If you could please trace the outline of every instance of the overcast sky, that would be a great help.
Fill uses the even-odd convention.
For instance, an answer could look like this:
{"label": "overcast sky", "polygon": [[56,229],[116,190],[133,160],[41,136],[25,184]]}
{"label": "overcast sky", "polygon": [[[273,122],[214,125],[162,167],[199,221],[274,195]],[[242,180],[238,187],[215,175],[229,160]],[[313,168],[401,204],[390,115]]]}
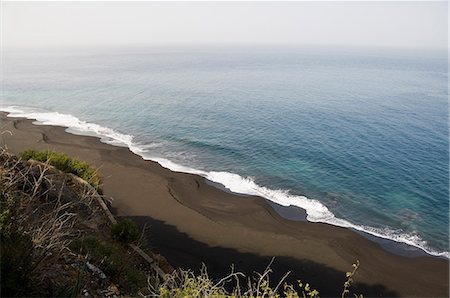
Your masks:
{"label": "overcast sky", "polygon": [[2,17],[2,39],[4,47],[31,46],[126,45],[149,44],[206,44],[210,43],[231,44],[291,44],[394,47],[445,48],[447,44],[447,25],[448,11],[446,2],[3,2]]}

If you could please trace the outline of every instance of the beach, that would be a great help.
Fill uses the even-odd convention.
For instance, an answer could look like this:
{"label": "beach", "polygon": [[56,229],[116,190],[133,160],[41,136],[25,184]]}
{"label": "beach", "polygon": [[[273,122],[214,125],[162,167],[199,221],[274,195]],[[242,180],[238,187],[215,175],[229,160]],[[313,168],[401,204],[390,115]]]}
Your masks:
{"label": "beach", "polygon": [[345,272],[351,270],[351,264],[359,259],[361,265],[355,277],[354,289],[365,296],[406,297],[416,296],[449,297],[449,263],[447,259],[429,256],[413,257],[403,256],[386,251],[380,245],[351,230],[326,224],[287,220],[277,213],[266,200],[260,197],[237,195],[214,186],[204,178],[196,175],[170,171],[151,161],[146,161],[126,148],[104,144],[96,137],[68,134],[63,127],[34,125],[32,120],[17,118],[8,118],[1,113],[2,143],[11,152],[16,154],[26,149],[48,149],[63,152],[83,160],[97,167],[102,177],[104,196],[112,198],[112,210],[117,216],[131,218],[144,227],[149,246],[162,255],[175,267],[198,270],[205,263],[212,277],[222,277],[229,273],[233,263],[236,271],[243,271],[250,274],[254,271],[262,272],[274,256],[273,281],[290,271],[290,280],[300,279],[309,282],[325,296],[337,296],[345,280]]}

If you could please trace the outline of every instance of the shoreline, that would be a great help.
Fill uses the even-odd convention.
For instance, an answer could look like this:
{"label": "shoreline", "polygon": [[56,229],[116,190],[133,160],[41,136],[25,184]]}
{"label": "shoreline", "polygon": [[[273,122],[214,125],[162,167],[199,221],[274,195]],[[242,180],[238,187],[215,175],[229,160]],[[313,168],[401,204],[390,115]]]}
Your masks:
{"label": "shoreline", "polygon": [[351,229],[339,227],[328,224],[288,220],[279,214],[267,200],[261,197],[236,195],[219,189],[200,176],[193,174],[173,172],[152,161],[145,160],[127,148],[102,143],[97,137],[68,134],[64,127],[41,125],[34,125],[32,120],[20,118],[6,118],[5,113],[1,113],[2,129],[11,131],[14,135],[4,134],[3,141],[14,154],[28,148],[61,151],[80,158],[98,167],[103,178],[105,195],[113,197],[113,206],[118,216],[131,217],[143,225],[149,224],[148,241],[174,265],[194,269],[204,260],[212,271],[218,274],[228,269],[234,259],[237,269],[241,268],[262,271],[272,256],[277,256],[274,270],[293,271],[297,277],[310,281],[314,271],[336,282],[328,289],[326,278],[318,278],[314,286],[325,294],[345,279],[345,273],[356,259],[360,260],[361,266],[356,277],[356,286],[366,296],[376,295],[393,296],[448,296],[448,259],[430,256],[417,257],[397,256],[382,248],[380,244],[367,239]]}
{"label": "shoreline", "polygon": [[[128,149],[134,154],[140,156],[143,160],[155,162],[164,168],[174,172],[197,175],[205,179],[206,183],[228,193],[240,196],[256,196],[261,197],[284,218],[289,220],[314,222],[328,224],[349,229],[372,241],[376,242],[392,253],[405,256],[424,256],[428,255],[450,259],[450,252],[433,249],[428,246],[426,242],[414,234],[407,234],[399,232],[391,228],[384,229],[352,223],[344,219],[337,218],[327,207],[317,200],[300,195],[291,195],[287,193],[281,200],[278,196],[278,191],[258,185],[252,181],[246,181],[247,178],[229,172],[220,172],[201,170],[175,163],[168,159],[146,155],[140,144],[133,143],[133,136],[121,133],[109,128],[93,123],[85,122],[70,114],[61,114],[57,112],[45,112],[38,109],[37,113],[33,107],[29,112],[13,106],[0,108],[0,113],[6,113],[7,117],[29,119],[36,125],[46,125],[64,127],[66,132],[75,135],[96,137],[103,143]],[[221,173],[235,177],[219,177]],[[250,184],[241,189],[240,183]],[[72,124],[67,126],[67,121]],[[235,181],[236,178],[243,181]]]}

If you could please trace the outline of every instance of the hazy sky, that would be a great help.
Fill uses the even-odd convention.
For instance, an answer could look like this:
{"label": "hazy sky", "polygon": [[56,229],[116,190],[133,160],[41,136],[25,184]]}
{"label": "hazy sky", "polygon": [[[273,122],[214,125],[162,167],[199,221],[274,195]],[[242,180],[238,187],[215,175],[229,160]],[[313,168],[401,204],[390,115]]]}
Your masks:
{"label": "hazy sky", "polygon": [[446,48],[447,44],[447,21],[448,15],[447,2],[2,2],[2,39],[4,47],[29,46],[43,46],[157,44],[187,43],[192,44],[224,43],[243,44],[324,44],[373,46]]}

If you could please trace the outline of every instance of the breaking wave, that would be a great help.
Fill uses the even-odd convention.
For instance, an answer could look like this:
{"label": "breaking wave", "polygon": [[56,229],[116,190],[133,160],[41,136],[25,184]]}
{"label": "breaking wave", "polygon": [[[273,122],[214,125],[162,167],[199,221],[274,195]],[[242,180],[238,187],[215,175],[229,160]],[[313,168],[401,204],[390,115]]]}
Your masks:
{"label": "breaking wave", "polygon": [[139,155],[146,160],[151,160],[172,171],[196,174],[202,176],[211,181],[222,184],[226,188],[235,193],[239,194],[260,196],[277,204],[284,206],[294,206],[299,207],[305,210],[307,214],[307,220],[311,222],[319,222],[352,229],[370,234],[374,236],[410,245],[418,248],[431,255],[450,258],[449,252],[436,251],[428,246],[427,242],[422,239],[418,235],[405,233],[400,230],[395,230],[388,228],[381,229],[368,226],[360,225],[355,224],[343,219],[337,218],[327,207],[317,200],[308,198],[304,196],[293,195],[287,190],[277,190],[258,185],[251,177],[243,177],[237,174],[226,172],[200,170],[181,165],[167,159],[151,156],[148,151],[153,145],[134,143],[132,135],[121,133],[109,128],[93,123],[86,122],[72,115],[55,112],[39,111],[35,109],[12,106],[0,107],[0,111],[8,112],[8,117],[19,117],[36,120],[34,123],[40,125],[49,125],[66,127],[69,133],[93,136],[99,137],[102,142],[113,145],[128,147],[131,151]]}

